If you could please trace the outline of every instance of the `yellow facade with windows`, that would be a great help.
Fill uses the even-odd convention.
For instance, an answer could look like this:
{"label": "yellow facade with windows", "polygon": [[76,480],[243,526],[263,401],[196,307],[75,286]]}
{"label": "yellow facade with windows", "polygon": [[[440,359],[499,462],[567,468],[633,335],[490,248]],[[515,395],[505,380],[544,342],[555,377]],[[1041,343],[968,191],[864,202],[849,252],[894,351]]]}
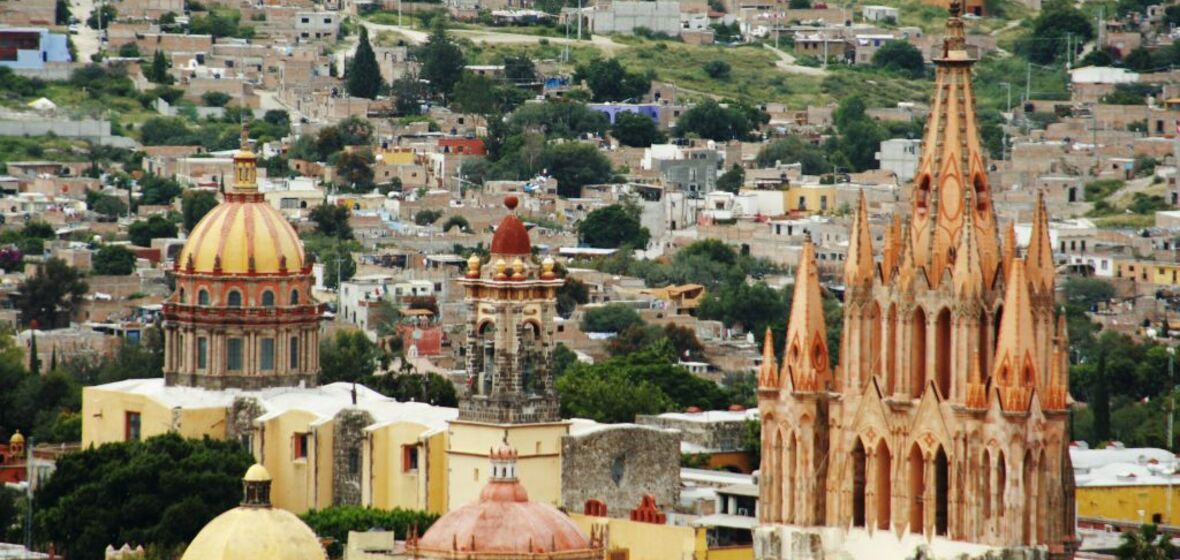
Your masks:
{"label": "yellow facade with windows", "polygon": [[440,514],[447,511],[447,496],[446,431],[432,429],[420,424],[411,422],[398,422],[367,427],[362,469],[363,501],[364,505],[381,509],[404,508],[418,509]]}
{"label": "yellow facade with windows", "polygon": [[790,186],[785,193],[785,202],[784,206],[788,212],[805,213],[809,214],[830,212],[836,209],[836,185],[810,184],[803,184]]}
{"label": "yellow facade with windows", "polygon": [[151,437],[173,432],[187,438],[200,438],[207,435],[220,440],[226,437],[225,423],[227,412],[226,405],[215,401],[206,406],[183,407],[139,393],[125,391],[121,387],[141,380],[130,380],[112,384],[83,388],[82,448],[104,444]]}
{"label": "yellow facade with windows", "polygon": [[[1180,484],[1170,487],[1164,484],[1154,485],[1139,485],[1133,484],[1117,486],[1081,486],[1076,489],[1076,504],[1078,517],[1123,522],[1132,524],[1151,523],[1171,525],[1180,525]],[[1168,505],[1168,492],[1172,493],[1170,513]]]}

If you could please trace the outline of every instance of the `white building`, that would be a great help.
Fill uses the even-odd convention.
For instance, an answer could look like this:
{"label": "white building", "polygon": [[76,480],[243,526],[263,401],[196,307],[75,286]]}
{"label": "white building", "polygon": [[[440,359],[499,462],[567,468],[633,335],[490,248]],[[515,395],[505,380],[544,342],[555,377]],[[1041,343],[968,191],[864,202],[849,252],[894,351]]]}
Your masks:
{"label": "white building", "polygon": [[614,33],[633,34],[637,28],[645,28],[655,33],[661,33],[671,36],[679,36],[681,29],[679,2],[666,0],[644,1],[625,0],[612,2],[606,9],[595,9],[592,13],[591,26],[593,33],[600,34]]}
{"label": "white building", "polygon": [[876,153],[876,158],[879,162],[881,169],[894,172],[897,176],[899,183],[905,183],[913,179],[916,173],[922,140],[916,139],[895,138],[881,142],[880,151]]}
{"label": "white building", "polygon": [[899,9],[895,7],[876,5],[866,5],[862,7],[862,16],[865,21],[898,21],[899,17]]}
{"label": "white building", "polygon": [[295,29],[297,37],[301,41],[329,40],[334,42],[338,37],[339,33],[340,17],[338,12],[322,11],[302,11],[296,13],[295,22]]}

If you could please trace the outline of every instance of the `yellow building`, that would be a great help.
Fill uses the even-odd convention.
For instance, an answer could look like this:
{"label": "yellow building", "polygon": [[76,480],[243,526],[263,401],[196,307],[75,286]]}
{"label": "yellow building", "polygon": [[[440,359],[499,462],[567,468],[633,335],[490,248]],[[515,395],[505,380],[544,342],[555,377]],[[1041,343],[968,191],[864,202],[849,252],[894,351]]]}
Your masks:
{"label": "yellow building", "polygon": [[458,414],[455,409],[390,399],[359,385],[353,403],[353,384],[336,383],[314,388],[279,387],[255,391],[214,390],[166,385],[163,379],[136,379],[83,389],[83,446],[142,439],[170,432],[193,438],[207,437],[240,440],[270,472],[274,482],[272,500],[276,506],[298,513],[339,504],[356,504],[388,509],[399,507],[441,513],[446,511],[446,425]]}
{"label": "yellow building", "polygon": [[788,212],[809,214],[830,212],[836,209],[836,185],[812,184],[791,185],[785,193],[785,207]]}
{"label": "yellow building", "polygon": [[1175,470],[1177,463],[1175,456],[1166,450],[1151,448],[1134,448],[1082,449],[1072,448],[1071,455],[1076,481],[1076,503],[1079,525],[1100,527],[1106,524],[1127,524],[1134,526],[1146,523],[1180,526],[1180,478],[1167,474]]}

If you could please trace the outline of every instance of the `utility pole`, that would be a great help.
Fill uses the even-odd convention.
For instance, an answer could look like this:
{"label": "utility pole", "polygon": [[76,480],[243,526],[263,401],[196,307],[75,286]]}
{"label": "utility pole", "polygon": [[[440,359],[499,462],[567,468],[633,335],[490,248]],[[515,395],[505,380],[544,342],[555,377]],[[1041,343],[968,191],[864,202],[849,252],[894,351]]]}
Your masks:
{"label": "utility pole", "polygon": [[1067,55],[1066,70],[1068,71],[1072,64],[1072,55],[1073,51],[1072,46],[1072,33],[1067,31]]}
{"label": "utility pole", "polygon": [[1007,99],[1007,112],[1011,114],[1011,83],[1007,82],[1002,82],[998,85],[1000,85],[1006,89]]}
{"label": "utility pole", "polygon": [[578,5],[578,17],[577,36],[577,40],[580,42],[582,39],[582,25],[583,15],[582,11],[583,7],[583,1],[579,0]]}

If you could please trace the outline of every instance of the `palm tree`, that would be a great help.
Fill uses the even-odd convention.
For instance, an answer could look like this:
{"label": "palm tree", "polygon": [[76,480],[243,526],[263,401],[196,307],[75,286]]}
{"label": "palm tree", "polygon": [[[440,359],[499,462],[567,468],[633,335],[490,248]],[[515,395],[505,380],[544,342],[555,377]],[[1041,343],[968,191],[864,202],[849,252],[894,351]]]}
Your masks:
{"label": "palm tree", "polygon": [[1116,557],[1121,560],[1171,560],[1176,549],[1168,535],[1160,533],[1156,525],[1152,524],[1145,524],[1140,527],[1139,531],[1123,533],[1121,543],[1116,550]]}

